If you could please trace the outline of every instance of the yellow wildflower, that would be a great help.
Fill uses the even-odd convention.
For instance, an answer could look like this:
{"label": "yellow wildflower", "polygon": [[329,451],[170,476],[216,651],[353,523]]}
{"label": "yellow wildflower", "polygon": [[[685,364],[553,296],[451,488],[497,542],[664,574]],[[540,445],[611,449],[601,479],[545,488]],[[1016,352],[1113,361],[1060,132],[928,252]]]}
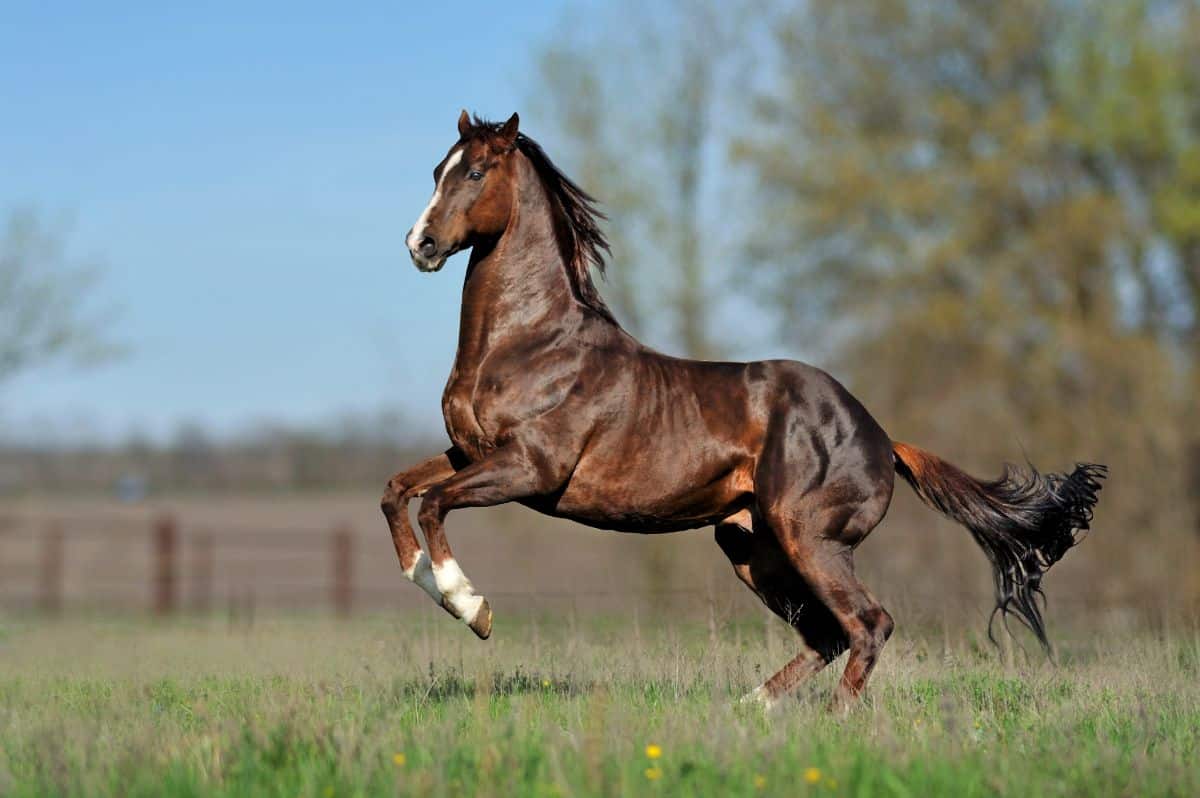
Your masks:
{"label": "yellow wildflower", "polygon": [[398,752],[393,755],[392,760],[394,764],[398,767],[403,767],[406,763],[406,755],[402,752]]}
{"label": "yellow wildflower", "polygon": [[654,781],[662,777],[662,770],[656,766],[645,769],[644,774],[647,779],[651,781]]}
{"label": "yellow wildflower", "polygon": [[815,767],[809,767],[804,772],[804,778],[807,783],[811,785],[815,785],[821,781],[821,771]]}
{"label": "yellow wildflower", "polygon": [[756,774],[753,779],[753,783],[755,788],[761,790],[765,788],[767,781],[765,777],[760,774]]}
{"label": "yellow wildflower", "polygon": [[542,682],[542,687],[547,688],[551,686],[551,684],[550,680],[546,679],[545,678]]}
{"label": "yellow wildflower", "polygon": [[837,780],[830,778],[825,781],[825,786],[830,790],[835,790],[837,787]]}
{"label": "yellow wildflower", "polygon": [[649,759],[654,760],[660,758],[662,754],[662,750],[659,745],[651,743],[646,746],[645,750],[645,754]]}

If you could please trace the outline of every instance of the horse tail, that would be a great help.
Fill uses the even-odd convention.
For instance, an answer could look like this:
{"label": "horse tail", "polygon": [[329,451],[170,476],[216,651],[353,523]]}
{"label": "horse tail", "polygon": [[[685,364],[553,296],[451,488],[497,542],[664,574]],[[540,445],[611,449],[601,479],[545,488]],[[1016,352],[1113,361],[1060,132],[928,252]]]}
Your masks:
{"label": "horse tail", "polygon": [[1006,618],[1011,612],[1034,633],[1049,654],[1042,612],[1046,600],[1039,584],[1047,570],[1084,537],[1081,533],[1088,530],[1107,466],[1078,462],[1071,474],[1041,474],[1030,465],[1026,470],[1007,465],[1000,477],[992,481],[979,480],[938,457],[916,447],[896,442],[893,447],[896,472],[909,483],[923,502],[966,527],[989,559],[994,573],[996,604],[988,624],[988,637],[995,643],[992,628],[997,612]]}

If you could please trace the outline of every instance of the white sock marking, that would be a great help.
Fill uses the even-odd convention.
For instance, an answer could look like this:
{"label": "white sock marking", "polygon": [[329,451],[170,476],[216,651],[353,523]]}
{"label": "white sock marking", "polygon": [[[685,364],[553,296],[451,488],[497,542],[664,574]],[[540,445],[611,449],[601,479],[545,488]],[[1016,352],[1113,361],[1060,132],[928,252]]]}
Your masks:
{"label": "white sock marking", "polygon": [[419,586],[437,602],[441,603],[442,595],[437,586],[429,559],[423,551],[418,551],[416,559],[410,568],[404,570],[405,575]]}
{"label": "white sock marking", "polygon": [[441,175],[431,199],[413,227],[409,238],[406,243],[410,250],[415,251],[423,238],[430,214],[441,198],[442,190],[446,177],[462,158],[464,150],[458,149],[450,155],[446,162]]}
{"label": "white sock marking", "polygon": [[743,704],[759,704],[765,711],[769,711],[777,704],[777,700],[772,698],[765,684],[760,686],[739,700]]}
{"label": "white sock marking", "polygon": [[454,559],[450,558],[439,564],[434,564],[432,568],[438,590],[442,593],[447,603],[460,618],[469,624],[474,621],[483,603],[483,597],[475,594],[472,585]]}

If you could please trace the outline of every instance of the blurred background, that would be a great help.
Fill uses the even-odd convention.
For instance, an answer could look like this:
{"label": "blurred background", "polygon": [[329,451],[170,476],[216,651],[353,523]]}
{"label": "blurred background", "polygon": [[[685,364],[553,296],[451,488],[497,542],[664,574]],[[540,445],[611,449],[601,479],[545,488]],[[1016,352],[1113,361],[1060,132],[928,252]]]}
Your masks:
{"label": "blurred background", "polygon": [[[1027,459],[1050,471],[1087,459],[1111,466],[1091,536],[1047,577],[1050,625],[1195,619],[1200,594],[1200,3],[1186,0],[854,0],[680,0],[664,3],[359,4],[335,13],[281,4],[61,6],[17,1],[0,8],[0,496],[0,607],[13,611],[225,612],[244,619],[260,608],[349,612],[432,606],[399,572],[377,500],[391,474],[446,447],[439,397],[454,356],[464,254],[435,276],[412,269],[402,239],[432,192],[431,170],[453,143],[460,108],[498,119],[519,110],[523,129],[605,206],[614,253],[603,292],[624,325],[655,348],[701,358],[800,357],[841,378],[895,438],[924,446],[984,477]],[[454,513],[447,529],[460,560],[501,617],[527,611],[734,614],[757,611],[705,530],[651,538],[603,533],[507,507]],[[989,569],[965,532],[919,506],[901,486],[889,518],[860,549],[859,570],[901,623],[965,616],[976,633],[991,607]]]}

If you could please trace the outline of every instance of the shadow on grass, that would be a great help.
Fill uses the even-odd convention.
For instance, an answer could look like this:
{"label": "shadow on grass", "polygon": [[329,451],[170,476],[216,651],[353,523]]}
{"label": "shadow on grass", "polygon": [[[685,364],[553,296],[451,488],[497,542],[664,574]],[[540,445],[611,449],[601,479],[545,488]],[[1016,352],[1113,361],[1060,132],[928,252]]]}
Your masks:
{"label": "shadow on grass", "polygon": [[398,679],[393,688],[396,698],[439,701],[457,698],[473,698],[479,695],[506,696],[531,695],[538,694],[571,697],[585,695],[593,690],[595,683],[589,680],[578,680],[570,676],[555,676],[517,670],[511,673],[495,672],[488,678],[470,679],[458,672],[436,671],[431,669],[427,678]]}

